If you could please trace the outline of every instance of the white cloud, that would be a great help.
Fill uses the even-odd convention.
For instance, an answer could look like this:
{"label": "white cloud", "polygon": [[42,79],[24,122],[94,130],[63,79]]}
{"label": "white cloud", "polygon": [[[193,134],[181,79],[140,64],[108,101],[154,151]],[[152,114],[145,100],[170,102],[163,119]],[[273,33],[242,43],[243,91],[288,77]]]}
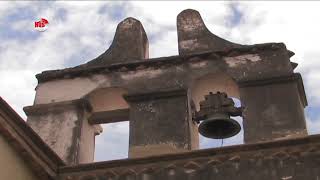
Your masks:
{"label": "white cloud", "polygon": [[136,1],[132,2],[133,6],[132,11],[127,13],[129,16],[133,16],[139,19],[142,23],[147,33],[148,37],[156,37],[156,42],[152,43],[149,48],[151,57],[169,56],[178,54],[178,50],[176,24],[176,18],[179,13],[185,9],[196,9],[201,12],[204,21],[209,22],[216,22],[215,24],[207,23],[209,28],[215,29],[215,33],[220,34],[225,34],[224,18],[230,13],[227,7],[227,3],[223,2],[207,2],[201,1],[197,2],[193,1],[188,1],[184,2],[178,1],[170,1],[162,2],[158,1],[154,2]]}
{"label": "white cloud", "polygon": [[306,123],[307,121],[308,134],[319,134],[320,126],[320,120],[318,116],[318,119],[314,120],[311,120],[307,118]]}
{"label": "white cloud", "polygon": [[320,83],[318,83],[320,79],[319,69],[320,65],[319,56],[320,58],[319,48],[317,44],[320,40],[319,31],[320,33],[320,24],[315,21],[320,18],[320,14],[319,10],[320,6],[320,2],[294,2],[290,3],[286,2],[250,2],[245,3],[240,3],[240,8],[244,13],[244,18],[240,25],[232,29],[232,39],[236,39],[239,37],[240,42],[245,43],[284,42],[289,50],[293,50],[296,54],[290,60],[299,64],[295,72],[301,72],[303,79],[309,106],[320,106]]}
{"label": "white cloud", "polygon": [[[40,73],[41,71],[60,68],[65,68],[70,61],[77,61],[76,65],[83,63],[97,56],[104,51],[109,46],[108,42],[112,40],[117,23],[107,14],[102,16],[98,14],[99,7],[108,3],[102,2],[88,3],[90,2],[80,2],[75,4],[68,2],[45,3],[31,2],[18,2],[10,3],[2,2],[0,14],[18,14],[20,8],[29,8],[37,13],[34,18],[31,18],[14,21],[10,21],[4,26],[10,26],[22,33],[25,31],[33,31],[33,22],[42,17],[46,17],[49,21],[50,25],[47,31],[40,33],[37,38],[26,41],[24,38],[15,38],[4,41],[0,46],[0,58],[1,82],[5,84],[5,88],[1,88],[0,95],[10,103],[18,111],[21,116],[25,118],[22,107],[33,104],[34,90],[36,83],[35,74]],[[66,9],[67,13],[65,22],[60,20],[56,10],[62,9]],[[73,56],[79,59],[72,59]],[[88,52],[86,55],[82,52]]]}
{"label": "white cloud", "polygon": [[98,161],[105,160],[120,159],[127,158],[128,156],[129,134],[129,123],[127,122],[121,122],[119,123],[103,124],[102,126],[104,131],[104,135],[97,136],[96,139],[96,143],[95,160]]}

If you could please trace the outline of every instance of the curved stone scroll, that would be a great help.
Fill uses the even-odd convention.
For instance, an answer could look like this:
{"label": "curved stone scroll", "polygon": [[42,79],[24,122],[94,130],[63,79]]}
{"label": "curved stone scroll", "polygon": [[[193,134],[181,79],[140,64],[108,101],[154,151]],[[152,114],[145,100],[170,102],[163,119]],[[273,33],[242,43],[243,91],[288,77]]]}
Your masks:
{"label": "curved stone scroll", "polygon": [[125,62],[135,61],[149,58],[148,45],[148,39],[144,29],[140,21],[131,17],[124,20],[118,24],[116,31],[115,36],[111,45],[108,50],[107,50],[102,54],[96,58],[81,66],[99,66]]}
{"label": "curved stone scroll", "polygon": [[190,9],[186,9],[180,13],[177,17],[178,44],[179,50],[180,55],[193,53],[197,53],[207,51],[221,51],[244,46],[239,44],[233,43],[219,37],[210,32],[205,25],[198,11]]}

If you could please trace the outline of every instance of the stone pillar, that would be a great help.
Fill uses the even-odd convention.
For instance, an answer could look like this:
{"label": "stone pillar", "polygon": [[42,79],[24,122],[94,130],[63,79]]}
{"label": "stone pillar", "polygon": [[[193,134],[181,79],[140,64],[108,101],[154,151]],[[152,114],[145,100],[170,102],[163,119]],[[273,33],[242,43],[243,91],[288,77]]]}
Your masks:
{"label": "stone pillar", "polygon": [[91,108],[85,100],[78,100],[47,104],[41,104],[25,107],[24,110],[28,116],[27,123],[59,156],[64,161],[69,165],[83,163],[93,162],[94,158],[94,142],[95,135],[99,134],[102,130],[99,125],[89,125],[87,118]]}
{"label": "stone pillar", "polygon": [[304,113],[304,108],[307,104],[304,90],[300,74],[294,74],[291,76],[286,76],[267,79],[262,80],[248,81],[240,83],[240,91],[242,106],[245,107],[243,114],[244,139],[245,143],[251,143],[279,139],[303,136],[307,135]]}
{"label": "stone pillar", "polygon": [[196,149],[198,149],[198,137],[197,124],[192,121],[190,102],[190,94],[185,90],[175,90],[171,91],[167,91],[138,94],[132,94],[124,97],[130,105],[130,125],[129,148],[129,158],[154,155],[181,152]]}

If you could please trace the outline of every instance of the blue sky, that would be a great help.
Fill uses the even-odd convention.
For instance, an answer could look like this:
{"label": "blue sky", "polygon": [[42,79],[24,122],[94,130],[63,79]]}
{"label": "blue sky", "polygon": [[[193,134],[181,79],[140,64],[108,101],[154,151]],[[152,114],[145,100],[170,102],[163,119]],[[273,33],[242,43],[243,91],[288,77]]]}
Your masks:
{"label": "blue sky", "polygon": [[[183,10],[189,8],[198,10],[210,31],[219,36],[237,43],[250,44],[273,42],[284,42],[290,50],[297,54],[290,60],[300,64],[295,72],[300,72],[303,78],[309,105],[305,110],[309,134],[320,133],[320,83],[320,52],[317,44],[320,40],[320,25],[315,21],[320,18],[320,2],[213,2],[205,1],[201,2],[183,1],[172,2],[166,1],[162,2],[130,1],[119,2],[113,1],[79,2],[68,2],[64,1],[50,2],[23,1],[9,2],[2,1],[0,5],[0,81],[2,85],[0,95],[9,102],[12,107],[24,118],[26,117],[22,109],[25,106],[33,104],[37,82],[34,75],[45,70],[64,68],[79,65],[96,57],[106,50],[112,41],[117,24],[126,17],[134,17],[142,22],[149,39],[150,57],[168,56],[179,54],[177,49],[176,16]],[[128,138],[128,122],[104,126],[104,133],[97,138],[96,160],[103,160],[123,158],[127,156]],[[33,29],[33,23],[42,17],[48,19],[50,24],[48,30],[44,32],[38,32]],[[201,138],[201,148],[220,146],[220,141]],[[225,140],[224,145],[241,143],[243,137],[242,133],[236,137]]]}

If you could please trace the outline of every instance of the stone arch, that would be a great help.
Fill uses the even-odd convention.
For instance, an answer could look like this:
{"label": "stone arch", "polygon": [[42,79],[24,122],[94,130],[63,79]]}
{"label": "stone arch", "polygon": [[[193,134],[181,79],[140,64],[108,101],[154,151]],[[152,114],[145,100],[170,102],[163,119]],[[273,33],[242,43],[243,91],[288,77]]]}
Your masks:
{"label": "stone arch", "polygon": [[[199,111],[200,109],[199,105],[200,101],[204,100],[204,96],[211,92],[215,93],[218,91],[227,93],[228,97],[231,97],[234,101],[236,106],[241,106],[240,96],[240,92],[239,87],[237,83],[231,76],[226,73],[220,71],[220,72],[209,73],[199,77],[193,80],[191,87],[191,97],[195,105],[196,111]],[[243,117],[232,117],[230,118],[237,120],[241,127],[241,130],[239,134],[230,138],[221,144],[221,140],[217,140],[209,139],[199,135],[200,148],[208,148],[212,147],[212,144],[221,145],[219,144],[229,145],[241,143],[237,141],[243,141]]]}
{"label": "stone arch", "polygon": [[[114,160],[109,158],[111,156],[103,156],[103,152],[109,149],[104,148],[110,148],[110,144],[115,140],[120,144],[124,145],[129,144],[129,105],[123,97],[123,96],[128,94],[128,90],[124,88],[120,87],[101,87],[94,90],[87,94],[84,98],[87,100],[91,107],[91,111],[88,120],[90,124],[99,124],[102,128],[104,133],[102,133],[96,137],[95,142],[95,161],[108,160]],[[117,157],[113,157],[116,159],[123,158],[127,158],[128,149],[125,146],[118,151]],[[124,127],[121,132],[119,132],[119,127]],[[103,141],[104,145],[101,145]],[[107,158],[103,159],[102,157]]]}
{"label": "stone arch", "polygon": [[129,94],[128,93],[127,89],[119,87],[108,87],[106,88],[98,88],[92,91],[85,96],[85,97],[89,102],[92,107],[92,111],[94,112],[109,111],[120,109],[127,109],[129,108],[129,104],[127,103],[123,97],[123,95]]}
{"label": "stone arch", "polygon": [[240,93],[239,88],[237,84],[233,78],[227,74],[222,72],[217,72],[215,73],[209,73],[198,78],[194,80],[192,84],[191,89],[192,100],[194,101],[197,112],[199,109],[199,102],[204,99],[204,95],[209,94],[209,92],[213,92],[214,93],[218,91],[227,93],[228,96],[240,99]]}

